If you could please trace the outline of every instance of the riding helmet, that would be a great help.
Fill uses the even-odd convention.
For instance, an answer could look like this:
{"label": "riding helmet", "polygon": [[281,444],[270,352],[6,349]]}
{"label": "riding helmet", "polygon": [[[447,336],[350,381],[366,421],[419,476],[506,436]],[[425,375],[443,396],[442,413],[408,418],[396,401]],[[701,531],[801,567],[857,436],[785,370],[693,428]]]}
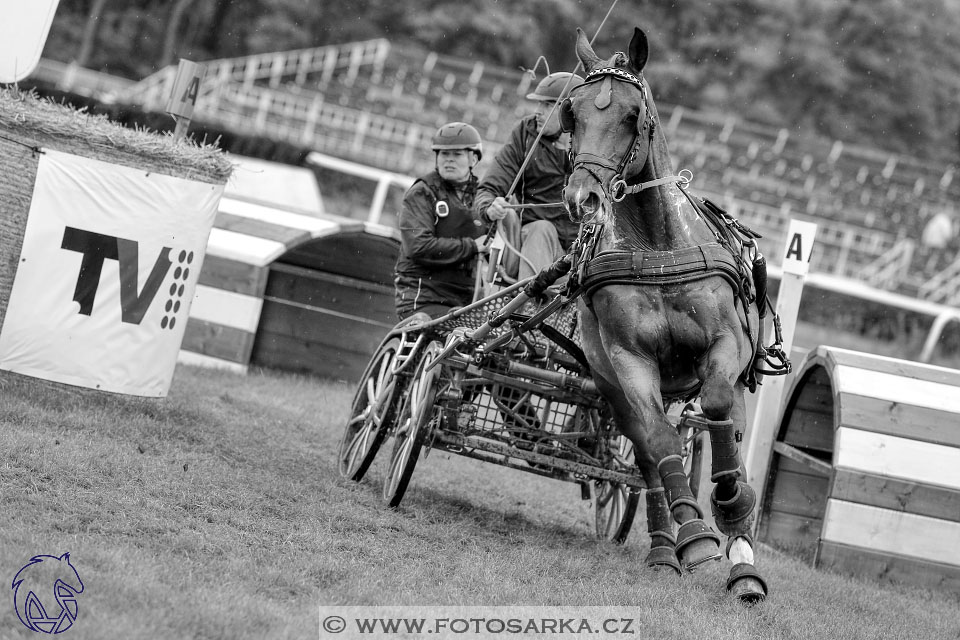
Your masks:
{"label": "riding helmet", "polygon": [[441,126],[433,137],[431,149],[435,151],[467,149],[475,152],[478,160],[482,158],[482,142],[478,131],[471,125],[461,122],[451,122]]}
{"label": "riding helmet", "polygon": [[[549,75],[542,79],[537,86],[534,92],[527,94],[526,98],[530,100],[545,101],[557,101],[561,99],[561,95],[571,75],[573,79],[570,83],[567,93],[571,90],[583,84],[584,79],[578,75],[567,72],[557,72]],[[565,93],[563,97],[567,97]]]}

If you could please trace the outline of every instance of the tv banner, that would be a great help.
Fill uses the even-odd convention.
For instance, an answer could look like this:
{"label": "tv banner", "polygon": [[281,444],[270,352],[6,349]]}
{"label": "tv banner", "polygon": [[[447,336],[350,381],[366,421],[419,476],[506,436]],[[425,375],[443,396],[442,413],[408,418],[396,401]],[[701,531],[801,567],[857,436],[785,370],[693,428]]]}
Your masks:
{"label": "tv banner", "polygon": [[170,386],[207,243],[224,187],[148,172],[44,148],[40,161],[18,266],[0,336],[0,369],[62,383],[137,396],[166,397]]}

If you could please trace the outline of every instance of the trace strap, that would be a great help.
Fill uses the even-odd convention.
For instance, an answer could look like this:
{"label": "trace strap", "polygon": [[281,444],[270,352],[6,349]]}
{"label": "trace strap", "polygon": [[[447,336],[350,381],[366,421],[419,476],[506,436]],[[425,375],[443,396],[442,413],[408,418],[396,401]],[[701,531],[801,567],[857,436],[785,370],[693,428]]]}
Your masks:
{"label": "trace strap", "polygon": [[641,183],[634,185],[628,185],[623,178],[618,178],[612,181],[610,188],[611,192],[611,197],[614,202],[620,202],[628,195],[638,193],[646,189],[669,183],[677,183],[683,188],[687,187],[693,179],[692,173],[688,168],[680,171],[678,175],[674,176],[668,176]]}

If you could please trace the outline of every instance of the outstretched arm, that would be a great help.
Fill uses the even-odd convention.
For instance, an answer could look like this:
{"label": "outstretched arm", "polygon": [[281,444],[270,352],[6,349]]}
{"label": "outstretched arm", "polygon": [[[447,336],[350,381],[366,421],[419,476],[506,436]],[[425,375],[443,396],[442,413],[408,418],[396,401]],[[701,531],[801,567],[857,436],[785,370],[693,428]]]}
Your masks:
{"label": "outstretched arm", "polygon": [[507,202],[506,197],[522,165],[526,151],[524,147],[522,134],[524,123],[522,122],[514,128],[508,141],[497,153],[491,166],[479,183],[474,205],[474,209],[484,220],[489,221],[502,219],[507,213],[505,206]]}

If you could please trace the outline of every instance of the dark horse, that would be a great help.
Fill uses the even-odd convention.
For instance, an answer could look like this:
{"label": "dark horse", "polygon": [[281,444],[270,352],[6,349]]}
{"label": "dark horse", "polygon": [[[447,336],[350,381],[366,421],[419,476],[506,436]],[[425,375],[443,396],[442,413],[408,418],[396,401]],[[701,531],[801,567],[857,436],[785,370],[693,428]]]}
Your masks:
{"label": "dark horse", "polygon": [[[752,526],[757,496],[743,480],[738,443],[746,424],[744,393],[751,380],[760,342],[761,319],[756,300],[761,295],[754,284],[752,259],[760,256],[750,236],[732,237],[729,226],[749,232],[709,202],[686,194],[685,180],[675,175],[651,93],[642,73],[648,58],[648,41],[642,30],[636,28],[628,50],[601,61],[579,29],[576,50],[586,72],[586,81],[560,105],[561,126],[572,133],[573,171],[563,195],[572,219],[582,223],[579,279],[585,293],[580,302],[583,347],[595,380],[611,406],[619,429],[634,445],[637,464],[647,484],[646,501],[651,544],[648,566],[689,570],[706,561],[720,560],[720,537],[706,523],[684,473],[679,436],[665,415],[664,400],[698,397],[711,440],[713,493],[710,500],[716,525],[729,538],[726,554],[734,564],[727,585],[742,602],[763,600],[767,587],[753,564]],[[679,524],[675,537],[673,520]]]}

